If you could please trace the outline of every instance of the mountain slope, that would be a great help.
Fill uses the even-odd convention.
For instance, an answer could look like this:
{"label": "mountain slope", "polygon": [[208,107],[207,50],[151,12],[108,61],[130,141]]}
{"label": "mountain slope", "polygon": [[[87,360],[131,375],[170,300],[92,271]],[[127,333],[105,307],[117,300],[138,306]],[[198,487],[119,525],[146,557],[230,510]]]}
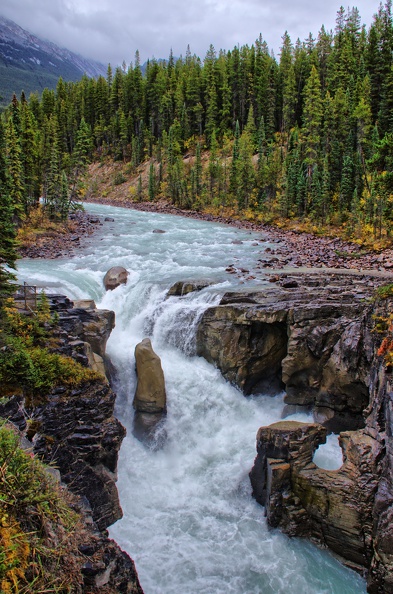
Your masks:
{"label": "mountain slope", "polygon": [[95,77],[101,74],[106,75],[106,67],[98,62],[86,59],[66,49],[58,47],[53,43],[40,39],[23,29],[13,22],[0,16],[0,94],[3,98],[0,105],[7,105],[11,99],[13,92],[20,94],[23,89],[27,96],[32,92],[36,91],[41,92],[44,87],[55,88],[57,81],[60,76],[66,81],[79,80],[84,73],[91,77]]}

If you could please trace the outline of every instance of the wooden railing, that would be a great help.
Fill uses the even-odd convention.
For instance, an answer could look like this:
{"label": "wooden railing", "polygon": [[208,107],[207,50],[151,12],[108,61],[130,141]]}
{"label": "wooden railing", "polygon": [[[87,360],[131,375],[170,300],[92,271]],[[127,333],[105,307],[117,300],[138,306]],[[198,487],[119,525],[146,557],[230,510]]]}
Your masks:
{"label": "wooden railing", "polygon": [[19,304],[23,306],[26,311],[30,311],[34,312],[37,308],[37,287],[28,285],[25,282],[23,285],[19,285],[16,290],[14,296],[15,301],[17,305]]}

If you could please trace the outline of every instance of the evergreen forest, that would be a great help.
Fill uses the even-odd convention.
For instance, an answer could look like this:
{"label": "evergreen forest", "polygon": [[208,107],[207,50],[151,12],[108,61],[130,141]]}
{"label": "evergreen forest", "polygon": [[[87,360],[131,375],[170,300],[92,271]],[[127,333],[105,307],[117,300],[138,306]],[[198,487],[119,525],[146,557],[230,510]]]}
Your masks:
{"label": "evergreen forest", "polygon": [[261,221],[278,222],[289,219],[306,220],[319,229],[330,225],[346,230],[347,238],[389,242],[393,229],[393,39],[392,0],[387,0],[378,10],[369,29],[362,25],[358,8],[338,9],[334,32],[321,28],[314,39],[312,33],[305,41],[293,40],[285,31],[277,59],[261,36],[252,44],[223,51],[210,46],[203,60],[187,49],[184,57],[149,61],[142,70],[138,51],[132,64],[113,69],[109,64],[106,77],[90,78],[85,76],[78,82],[66,82],[60,78],[55,90],[45,89],[41,95],[15,96],[0,118],[0,214],[2,234],[0,250],[1,281],[9,274],[5,265],[15,264],[15,231],[40,203],[51,219],[65,219],[78,202],[86,196],[86,172],[90,162],[120,162],[125,166],[113,183],[121,184],[129,174],[137,180],[133,201],[166,200],[183,209],[208,210]]}

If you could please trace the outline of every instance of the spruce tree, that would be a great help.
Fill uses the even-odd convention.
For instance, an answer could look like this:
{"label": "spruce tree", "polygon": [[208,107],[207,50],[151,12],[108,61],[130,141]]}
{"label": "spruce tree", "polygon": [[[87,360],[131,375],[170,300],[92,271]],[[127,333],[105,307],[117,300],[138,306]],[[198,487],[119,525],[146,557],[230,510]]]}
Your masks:
{"label": "spruce tree", "polygon": [[154,165],[153,161],[151,161],[149,169],[148,195],[149,201],[154,201],[156,192],[156,182]]}
{"label": "spruce tree", "polygon": [[6,134],[6,148],[8,172],[10,183],[9,187],[10,197],[14,212],[13,221],[18,227],[24,218],[26,210],[25,205],[25,190],[23,180],[23,173],[22,158],[20,140],[17,134],[12,118],[8,119]]}
{"label": "spruce tree", "polygon": [[11,181],[9,176],[6,152],[4,127],[0,117],[0,227],[1,231],[0,236],[0,311],[5,297],[13,291],[12,282],[15,278],[8,268],[15,268],[15,264],[17,257],[15,241],[16,234],[13,221],[15,209],[12,201],[10,189]]}
{"label": "spruce tree", "polygon": [[232,157],[231,169],[230,174],[230,191],[232,195],[236,196],[239,182],[239,177],[238,164],[240,153],[239,140],[240,142],[240,130],[239,121],[236,121],[234,140],[233,146]]}

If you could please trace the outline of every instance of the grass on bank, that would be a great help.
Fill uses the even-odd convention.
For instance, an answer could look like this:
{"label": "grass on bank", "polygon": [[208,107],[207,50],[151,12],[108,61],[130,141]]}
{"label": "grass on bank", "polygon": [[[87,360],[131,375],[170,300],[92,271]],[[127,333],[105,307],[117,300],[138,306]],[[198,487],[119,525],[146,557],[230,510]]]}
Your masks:
{"label": "grass on bank", "polygon": [[80,579],[80,569],[75,564],[75,560],[69,555],[70,551],[77,549],[78,532],[80,532],[79,517],[70,507],[72,500],[68,492],[58,485],[42,463],[20,447],[19,437],[5,421],[0,421],[0,590],[2,594],[30,594],[47,593],[70,594]]}
{"label": "grass on bank", "polygon": [[79,552],[78,547],[84,539],[84,528],[79,514],[74,511],[74,498],[67,490],[62,488],[53,477],[48,468],[32,455],[32,453],[21,448],[19,436],[14,428],[4,420],[0,420],[0,593],[5,594],[71,594],[81,589],[83,579],[80,569],[85,559]]}

